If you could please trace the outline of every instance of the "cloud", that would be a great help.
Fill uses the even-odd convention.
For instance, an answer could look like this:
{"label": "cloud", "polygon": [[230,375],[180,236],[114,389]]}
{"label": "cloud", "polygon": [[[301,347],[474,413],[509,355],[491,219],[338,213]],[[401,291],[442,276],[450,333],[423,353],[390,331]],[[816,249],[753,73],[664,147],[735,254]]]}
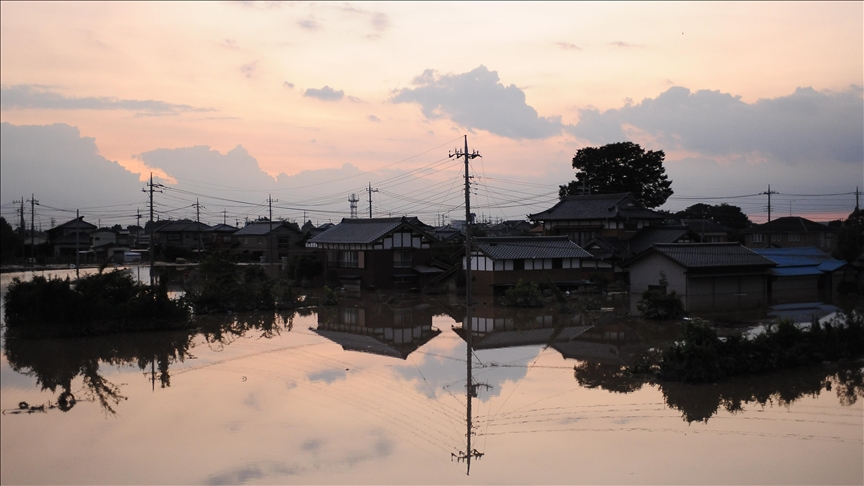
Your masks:
{"label": "cloud", "polygon": [[347,96],[347,99],[352,102],[357,103],[362,103],[365,102],[361,99],[355,96]]}
{"label": "cloud", "polygon": [[386,30],[390,27],[390,21],[388,15],[384,13],[380,12],[374,12],[371,16],[371,22],[373,29],[379,32],[382,32]]}
{"label": "cloud", "polygon": [[556,45],[560,48],[566,50],[575,50],[580,51],[583,49],[578,46],[574,44],[570,43],[562,42],[556,42]]}
{"label": "cloud", "polygon": [[59,93],[49,91],[37,85],[17,85],[0,88],[0,109],[40,109],[63,110],[123,110],[154,113],[171,114],[190,112],[207,112],[218,111],[212,108],[202,108],[181,104],[174,104],[156,100],[133,100],[110,97],[68,97]]}
{"label": "cloud", "polygon": [[150,167],[162,169],[165,173],[181,182],[188,180],[200,181],[219,188],[242,188],[266,190],[275,186],[275,179],[261,170],[256,159],[249,154],[246,149],[239,145],[224,154],[204,145],[172,149],[160,148],[134,156]]}
{"label": "cloud", "polygon": [[254,61],[243,65],[240,67],[240,71],[248,78],[252,78],[257,65],[258,61]]}
{"label": "cloud", "polygon": [[340,90],[336,91],[332,88],[326,85],[320,89],[309,88],[304,93],[304,97],[310,97],[325,101],[338,101],[344,98],[344,91]]}
{"label": "cloud", "polygon": [[527,104],[525,93],[513,84],[506,86],[502,84],[496,71],[490,71],[482,65],[467,73],[440,75],[429,68],[412,80],[416,88],[407,88],[397,91],[390,100],[395,103],[416,103],[420,105],[424,116],[428,119],[447,118],[466,128],[484,130],[500,136],[515,139],[538,139],[559,135],[564,127],[559,117],[540,117],[535,109]]}
{"label": "cloud", "polygon": [[381,119],[378,117],[374,115],[368,115],[367,118],[369,121],[374,122],[381,122]]}
{"label": "cloud", "polygon": [[595,109],[580,109],[579,123],[569,129],[577,137],[601,144],[628,139],[628,131],[636,130],[652,138],[664,149],[679,149],[714,157],[740,157],[748,154],[792,164],[830,160],[861,164],[864,151],[864,106],[860,88],[854,87],[842,92],[818,92],[811,88],[799,88],[791,95],[745,103],[740,97],[718,91],[704,90],[693,92],[683,87],[672,87],[655,98],[648,98],[639,103],[601,112]]}
{"label": "cloud", "polygon": [[310,16],[310,18],[298,21],[297,24],[301,27],[307,30],[316,31],[322,28],[321,24],[313,17]]}
{"label": "cloud", "polygon": [[294,89],[295,85],[296,84],[286,81],[284,83],[283,81],[283,86],[290,89]]}
{"label": "cloud", "polygon": [[[94,138],[82,137],[78,128],[64,124],[37,126],[17,126],[4,122],[0,127],[0,159],[2,163],[2,177],[0,181],[0,191],[7,199],[33,193],[45,204],[54,205],[73,210],[69,215],[69,220],[74,216],[74,208],[84,208],[103,205],[140,202],[141,208],[145,207],[138,176],[100,155]],[[134,207],[128,212],[134,215]],[[98,187],[93,185],[98,180]]]}
{"label": "cloud", "polygon": [[233,39],[229,39],[227,38],[222,41],[220,45],[223,47],[230,49],[238,49],[239,45],[237,41]]}
{"label": "cloud", "polygon": [[629,43],[622,41],[616,41],[608,43],[609,46],[623,48],[635,48],[644,47],[644,45],[634,44]]}

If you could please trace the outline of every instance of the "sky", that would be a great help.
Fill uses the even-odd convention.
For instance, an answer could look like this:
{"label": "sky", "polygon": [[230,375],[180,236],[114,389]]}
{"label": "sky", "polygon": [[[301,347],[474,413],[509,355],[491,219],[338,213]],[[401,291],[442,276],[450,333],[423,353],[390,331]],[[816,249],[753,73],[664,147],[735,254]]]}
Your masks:
{"label": "sky", "polygon": [[204,223],[233,223],[268,216],[321,223],[350,216],[350,194],[356,194],[358,216],[368,217],[371,194],[373,216],[417,215],[429,225],[464,218],[462,162],[447,156],[467,143],[482,156],[472,160],[472,210],[485,219],[519,219],[552,206],[559,187],[573,179],[572,157],[579,148],[629,140],[648,150],[662,150],[674,194],[661,208],[675,211],[697,203],[735,203],[755,222],[766,222],[770,184],[772,217],[794,214],[821,221],[847,216],[855,206],[855,190],[864,190],[864,10],[862,2],[671,3],[457,2],[383,3],[158,2],[1,2],[0,7],[0,167],[3,217],[15,222],[22,198],[28,219],[33,198],[38,230],[72,218],[78,208],[89,222],[130,225],[149,211],[145,183],[152,172],[161,188],[154,195],[156,218],[195,218],[197,201]]}

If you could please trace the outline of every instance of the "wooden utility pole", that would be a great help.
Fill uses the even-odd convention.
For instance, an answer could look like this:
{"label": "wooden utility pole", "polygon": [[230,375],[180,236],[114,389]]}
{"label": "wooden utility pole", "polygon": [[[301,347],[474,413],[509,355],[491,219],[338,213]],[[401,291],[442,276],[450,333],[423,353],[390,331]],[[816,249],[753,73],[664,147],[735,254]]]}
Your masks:
{"label": "wooden utility pole", "polygon": [[777,194],[777,192],[776,191],[772,191],[769,183],[768,187],[768,191],[766,192],[761,193],[763,194],[767,194],[768,196],[768,204],[767,208],[768,214],[768,222],[772,221],[771,220],[771,195],[773,194]]}
{"label": "wooden utility pole", "polygon": [[158,183],[154,183],[152,173],[151,171],[149,183],[147,185],[149,189],[142,189],[142,192],[149,192],[150,220],[150,233],[148,245],[148,251],[150,259],[150,266],[149,270],[150,278],[150,286],[154,285],[154,276],[155,252],[154,248],[155,238],[154,201],[153,196],[154,192],[163,192],[161,191],[156,191],[156,187],[162,187],[162,185]]}
{"label": "wooden utility pole", "polygon": [[469,160],[481,156],[476,151],[472,152],[468,151],[467,135],[464,135],[464,152],[457,149],[448,156],[452,158],[464,157],[465,171],[465,201],[466,215],[465,228],[466,244],[465,249],[466,255],[465,259],[466,299],[466,319],[463,327],[466,337],[466,359],[467,363],[466,382],[466,419],[467,429],[466,436],[467,444],[466,451],[454,456],[459,460],[465,460],[467,465],[467,474],[470,474],[470,461],[472,457],[482,457],[480,453],[474,450],[471,445],[472,433],[472,400],[476,392],[473,383],[472,372],[473,352],[472,319],[471,268],[472,267],[471,254],[472,250],[471,235],[470,188]]}
{"label": "wooden utility pole", "polygon": [[372,216],[372,193],[374,192],[378,192],[378,189],[372,189],[371,186],[371,182],[370,182],[367,189],[368,195],[369,213],[369,217],[371,220]]}
{"label": "wooden utility pole", "polygon": [[31,203],[31,249],[30,254],[31,259],[34,258],[35,242],[35,205],[39,205],[39,201],[35,199],[35,195],[31,193],[31,199],[27,201]]}
{"label": "wooden utility pole", "polygon": [[76,224],[75,222],[76,228],[75,232],[76,238],[75,237],[76,245],[76,262],[75,266],[76,270],[76,280],[80,279],[80,273],[79,271],[80,265],[79,236],[79,232],[78,230],[80,226],[80,210],[76,210]]}

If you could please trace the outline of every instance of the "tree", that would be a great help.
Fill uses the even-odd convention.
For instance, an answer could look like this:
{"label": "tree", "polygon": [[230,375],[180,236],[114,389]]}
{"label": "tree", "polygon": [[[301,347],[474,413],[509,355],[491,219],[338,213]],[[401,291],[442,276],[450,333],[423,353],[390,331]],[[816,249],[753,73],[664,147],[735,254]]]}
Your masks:
{"label": "tree", "polygon": [[849,262],[853,261],[864,252],[864,212],[856,208],[845,221],[841,230],[838,236],[837,246],[833,254],[835,258]]}
{"label": "tree", "polygon": [[23,246],[20,236],[15,231],[12,227],[4,218],[0,217],[0,250],[2,250],[2,259],[3,263],[11,261],[20,254]]}
{"label": "tree", "polygon": [[675,214],[676,219],[707,219],[730,228],[739,230],[748,228],[752,223],[739,207],[725,203],[717,205],[713,205],[702,203],[697,203]]}
{"label": "tree", "polygon": [[666,154],[662,151],[646,151],[637,144],[630,142],[620,142],[597,147],[588,147],[578,150],[572,161],[572,165],[577,171],[575,180],[559,188],[559,197],[583,194],[583,188],[592,193],[617,193],[630,192],[637,201],[647,208],[654,208],[663,204],[673,193],[662,164]]}

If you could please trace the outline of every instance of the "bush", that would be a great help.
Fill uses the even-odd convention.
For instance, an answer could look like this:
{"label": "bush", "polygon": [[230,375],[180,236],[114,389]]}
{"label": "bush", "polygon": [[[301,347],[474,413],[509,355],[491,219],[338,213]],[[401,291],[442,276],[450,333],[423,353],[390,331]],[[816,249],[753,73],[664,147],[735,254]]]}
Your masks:
{"label": "bush", "polygon": [[659,320],[678,319],[684,315],[684,308],[682,300],[679,294],[674,291],[667,293],[657,290],[652,290],[643,291],[641,300],[637,302],[637,308],[644,318],[654,320]]}
{"label": "bush", "polygon": [[4,299],[5,315],[8,332],[19,337],[60,337],[90,335],[117,332],[179,328],[188,326],[188,312],[183,305],[168,298],[165,284],[156,287],[146,286],[134,281],[129,273],[123,271],[105,272],[82,277],[74,286],[69,279],[35,277],[30,281],[13,280]]}
{"label": "bush", "polygon": [[506,291],[504,297],[504,304],[513,307],[542,307],[543,303],[542,294],[538,285],[533,282],[524,282],[521,278],[517,284]]}

